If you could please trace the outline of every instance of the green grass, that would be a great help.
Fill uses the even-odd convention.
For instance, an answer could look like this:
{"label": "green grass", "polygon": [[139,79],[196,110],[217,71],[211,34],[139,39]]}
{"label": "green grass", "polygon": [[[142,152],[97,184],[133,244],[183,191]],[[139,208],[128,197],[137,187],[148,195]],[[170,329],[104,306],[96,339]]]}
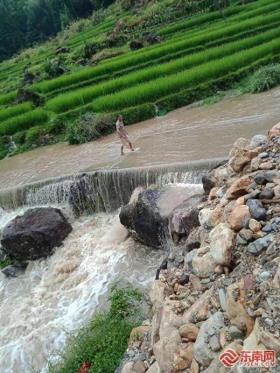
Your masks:
{"label": "green grass", "polygon": [[24,130],[36,125],[47,122],[49,118],[49,116],[47,112],[41,109],[37,109],[32,111],[19,115],[0,123],[0,136],[7,135],[12,135],[16,133],[17,132]]}
{"label": "green grass", "polygon": [[259,59],[265,58],[269,59],[273,56],[280,53],[280,39],[276,39],[268,43],[229,56],[218,60],[214,60],[194,68],[181,72],[183,73],[173,74],[167,77],[159,78],[152,81],[135,86],[114,94],[98,98],[92,103],[92,109],[97,112],[115,111],[115,110],[148,102],[152,102],[173,92],[178,92],[182,89],[190,88],[207,81],[220,78],[232,72],[255,63]]}
{"label": "green grass", "polygon": [[242,93],[257,93],[261,92],[266,91],[280,84],[280,64],[269,64],[271,65],[264,66],[259,69],[253,74],[245,79],[240,83],[236,86],[241,90]]}
{"label": "green grass", "polygon": [[244,49],[248,49],[266,42],[280,36],[280,28],[240,41],[227,44],[225,44],[223,48],[217,47],[164,64],[132,73],[120,78],[111,80],[108,82],[102,83],[92,87],[86,88],[56,97],[48,102],[46,106],[48,110],[60,113],[88,103],[95,98],[119,91],[128,87],[135,86],[148,81],[152,81],[160,77],[166,77],[171,74],[173,78],[175,73],[190,69],[195,66],[198,66],[206,63],[207,61],[216,60],[235,53]]}
{"label": "green grass", "polygon": [[18,115],[23,114],[32,110],[33,110],[33,105],[30,103],[24,103],[19,105],[18,105],[10,107],[10,108],[0,110],[0,126],[3,121]]}
{"label": "green grass", "polygon": [[80,368],[84,363],[88,363],[91,367],[89,372],[100,373],[113,373],[119,365],[126,349],[131,330],[139,324],[139,313],[141,313],[138,307],[142,297],[138,291],[129,288],[123,289],[113,289],[112,293],[110,297],[111,306],[109,311],[95,316],[91,323],[70,340],[67,348],[62,357],[62,362],[56,366],[50,366],[49,373],[77,373]]}

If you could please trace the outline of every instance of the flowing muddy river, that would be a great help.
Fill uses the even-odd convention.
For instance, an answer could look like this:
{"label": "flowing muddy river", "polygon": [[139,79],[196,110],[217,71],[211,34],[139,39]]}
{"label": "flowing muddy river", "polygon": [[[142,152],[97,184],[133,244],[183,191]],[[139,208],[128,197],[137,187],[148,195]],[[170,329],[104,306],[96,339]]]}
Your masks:
{"label": "flowing muddy river", "polygon": [[123,168],[170,164],[178,162],[213,158],[226,156],[234,141],[239,137],[249,137],[257,133],[264,133],[275,124],[280,121],[280,87],[268,92],[256,95],[248,95],[225,99],[215,105],[192,108],[185,107],[170,113],[164,117],[153,119],[127,127],[129,134],[137,150],[131,154],[128,150],[122,158],[120,154],[120,144],[115,134],[97,141],[78,146],[70,146],[63,143],[38,149],[7,159],[0,161],[0,190],[48,178],[103,168]]}
{"label": "flowing muddy river", "polygon": [[[73,231],[65,241],[63,246],[57,249],[54,255],[46,260],[36,261],[29,264],[25,273],[17,278],[6,278],[0,272],[0,349],[1,373],[26,373],[46,371],[48,359],[55,360],[64,346],[69,333],[79,328],[89,320],[97,309],[103,306],[110,286],[115,281],[127,281],[140,288],[144,289],[148,287],[155,275],[155,271],[161,262],[163,253],[159,251],[149,249],[127,237],[126,231],[119,222],[117,214],[97,214],[97,215],[72,221]],[[16,211],[8,213],[1,211],[0,216],[0,230],[12,218],[24,211]]]}
{"label": "flowing muddy river", "polygon": [[[164,251],[149,248],[133,240],[119,221],[118,212],[110,213],[98,213],[85,217],[74,219],[70,205],[59,205],[73,226],[73,230],[61,247],[57,248],[54,254],[47,259],[30,262],[24,274],[20,274],[18,278],[7,278],[0,271],[0,349],[1,373],[47,372],[48,361],[57,361],[66,344],[67,337],[89,321],[97,310],[105,305],[110,287],[114,282],[129,283],[143,291],[148,290],[159,266],[166,255]],[[202,185],[198,183],[171,183],[161,196],[158,203],[161,213],[167,216],[172,210],[177,205],[193,194],[202,193]],[[24,212],[25,208],[12,211],[5,211],[0,209],[0,232],[11,219]],[[164,240],[163,244],[167,251],[171,242]]]}

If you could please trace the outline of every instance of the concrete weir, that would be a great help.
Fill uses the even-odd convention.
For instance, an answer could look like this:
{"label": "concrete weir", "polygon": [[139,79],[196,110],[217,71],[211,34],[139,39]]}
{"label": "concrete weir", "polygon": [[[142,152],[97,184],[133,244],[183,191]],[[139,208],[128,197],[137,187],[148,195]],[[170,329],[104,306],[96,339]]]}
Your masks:
{"label": "concrete weir", "polygon": [[0,207],[4,209],[15,209],[23,206],[56,205],[70,205],[74,212],[79,215],[84,212],[108,212],[113,211],[128,202],[132,193],[136,187],[140,186],[147,187],[154,184],[159,186],[170,183],[200,183],[203,174],[215,167],[225,160],[224,158],[213,159],[187,162],[168,165],[136,168],[105,170],[100,170],[61,177],[42,181],[10,189],[0,190]]}

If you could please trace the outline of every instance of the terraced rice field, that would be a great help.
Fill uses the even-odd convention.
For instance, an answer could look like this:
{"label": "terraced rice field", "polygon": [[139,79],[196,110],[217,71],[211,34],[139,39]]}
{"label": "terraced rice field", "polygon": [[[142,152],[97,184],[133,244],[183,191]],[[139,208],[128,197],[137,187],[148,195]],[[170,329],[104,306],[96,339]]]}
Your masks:
{"label": "terraced rice field", "polygon": [[[154,114],[155,105],[170,110],[191,103],[195,100],[211,95],[218,89],[228,88],[235,82],[259,67],[280,60],[280,0],[258,0],[246,5],[236,5],[226,9],[223,15],[219,12],[206,13],[159,28],[155,31],[163,37],[163,41],[159,44],[144,48],[138,51],[128,51],[123,55],[109,59],[93,67],[85,67],[55,79],[43,81],[33,85],[31,89],[42,96],[44,103],[42,107],[36,109],[29,103],[11,105],[16,95],[15,91],[0,96],[0,135],[11,135],[39,125],[43,126],[57,118],[72,119],[81,112],[90,111],[98,113],[115,113],[121,110],[124,114],[134,112],[139,113],[139,118]],[[66,47],[75,48],[86,40],[97,37],[114,27],[114,20],[109,19],[97,28],[75,36],[67,42]],[[0,80],[15,76],[22,66],[12,65],[7,69],[0,67]],[[36,64],[42,63],[48,54],[37,55]]]}

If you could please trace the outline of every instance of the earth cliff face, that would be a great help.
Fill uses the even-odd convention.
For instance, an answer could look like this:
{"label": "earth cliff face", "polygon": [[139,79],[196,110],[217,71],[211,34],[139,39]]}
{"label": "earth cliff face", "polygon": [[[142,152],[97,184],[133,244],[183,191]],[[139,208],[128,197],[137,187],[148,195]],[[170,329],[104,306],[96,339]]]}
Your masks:
{"label": "earth cliff face", "polygon": [[[280,224],[280,123],[269,131],[268,136],[256,135],[251,140],[241,139],[236,141],[230,153],[228,163],[213,170],[204,180],[206,201],[197,204],[199,225],[184,231],[182,224],[188,226],[188,220],[182,219],[179,236],[172,246],[165,264],[151,290],[151,298],[153,306],[153,318],[148,327],[146,322],[138,336],[130,341],[127,358],[120,369],[122,373],[136,372],[161,373],[189,372],[193,373],[200,372],[208,373],[228,371],[218,357],[229,348],[237,353],[237,361],[242,351],[253,350],[274,350],[277,356],[280,352]],[[236,360],[231,369],[231,372],[244,371]],[[171,213],[169,220],[173,218],[178,210],[182,213],[183,205]],[[278,368],[268,368],[275,373]]]}

